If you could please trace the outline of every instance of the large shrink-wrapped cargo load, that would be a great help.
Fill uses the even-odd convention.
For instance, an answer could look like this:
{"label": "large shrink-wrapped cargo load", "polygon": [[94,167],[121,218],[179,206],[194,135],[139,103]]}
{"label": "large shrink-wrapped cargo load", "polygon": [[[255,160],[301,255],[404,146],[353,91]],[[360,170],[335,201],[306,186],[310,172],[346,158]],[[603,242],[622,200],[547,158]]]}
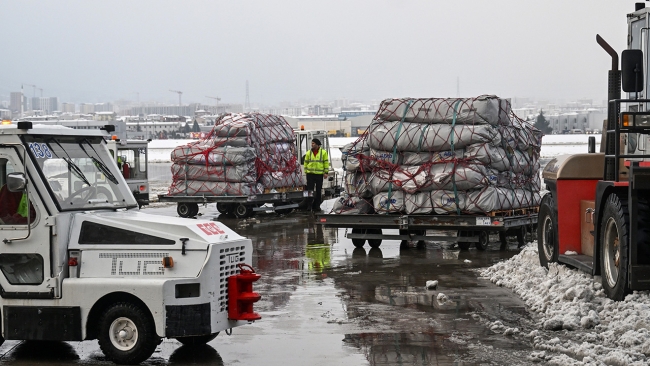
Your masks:
{"label": "large shrink-wrapped cargo load", "polygon": [[225,114],[218,119],[207,138],[173,149],[171,156],[173,163],[172,167],[173,183],[169,191],[169,195],[212,195],[216,196],[231,195],[253,195],[272,191],[280,188],[290,190],[302,190],[305,184],[301,167],[297,159],[293,130],[283,117],[267,114],[250,113],[246,114]]}
{"label": "large shrink-wrapped cargo load", "polygon": [[387,121],[421,122],[430,124],[434,123],[461,124],[488,124],[493,125],[508,124],[511,110],[510,103],[506,100],[493,96],[484,95],[476,98],[437,98],[415,99],[408,98],[394,99],[386,99],[381,104],[375,118]]}
{"label": "large shrink-wrapped cargo load", "polygon": [[[343,167],[346,172],[345,183],[346,205],[335,205],[333,212],[345,214],[359,211],[360,201],[365,199],[375,213],[438,214],[483,213],[539,206],[539,191],[541,183],[539,175],[539,157],[542,133],[530,124],[520,119],[512,112],[509,101],[495,96],[481,96],[477,98],[386,99],[381,105],[367,132],[356,141],[342,148]],[[353,210],[345,209],[352,204]]]}

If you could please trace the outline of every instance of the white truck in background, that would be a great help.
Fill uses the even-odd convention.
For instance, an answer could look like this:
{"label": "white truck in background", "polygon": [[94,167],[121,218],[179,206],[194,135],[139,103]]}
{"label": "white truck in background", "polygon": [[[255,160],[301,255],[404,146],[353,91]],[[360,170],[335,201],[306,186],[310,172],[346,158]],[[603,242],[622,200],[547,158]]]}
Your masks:
{"label": "white truck in background", "polygon": [[111,154],[134,197],[140,207],[148,205],[150,201],[149,194],[148,169],[148,145],[151,140],[131,140],[117,139],[115,135],[107,141],[107,146]]}
{"label": "white truck in background", "polygon": [[16,125],[0,125],[0,255],[0,300],[2,340],[80,341],[96,339],[107,358],[119,364],[137,364],[150,357],[163,338],[174,338],[185,344],[201,344],[211,341],[221,331],[244,325],[261,317],[253,311],[253,304],[261,297],[252,290],[252,285],[260,276],[247,264],[252,262],[252,243],[220,223],[146,214],[138,211],[138,205],[107,149],[104,132],[93,130],[75,130],[62,127],[33,126],[31,122],[20,122]]}

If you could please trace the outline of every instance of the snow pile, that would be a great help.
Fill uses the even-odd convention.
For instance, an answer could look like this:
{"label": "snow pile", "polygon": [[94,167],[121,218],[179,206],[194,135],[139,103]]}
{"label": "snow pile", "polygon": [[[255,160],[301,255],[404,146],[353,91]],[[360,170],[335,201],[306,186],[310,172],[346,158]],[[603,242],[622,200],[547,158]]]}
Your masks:
{"label": "snow pile", "polygon": [[[510,288],[523,299],[529,308],[538,315],[538,329],[528,334],[536,350],[541,351],[531,354],[530,360],[556,365],[595,365],[599,364],[624,365],[648,365],[650,361],[650,294],[646,292],[637,292],[627,296],[624,301],[614,302],[606,297],[600,283],[590,276],[560,264],[553,263],[548,270],[540,266],[536,247],[537,243],[533,243],[507,261],[498,263],[482,271],[481,275],[498,285]],[[491,326],[499,331],[500,327]]]}

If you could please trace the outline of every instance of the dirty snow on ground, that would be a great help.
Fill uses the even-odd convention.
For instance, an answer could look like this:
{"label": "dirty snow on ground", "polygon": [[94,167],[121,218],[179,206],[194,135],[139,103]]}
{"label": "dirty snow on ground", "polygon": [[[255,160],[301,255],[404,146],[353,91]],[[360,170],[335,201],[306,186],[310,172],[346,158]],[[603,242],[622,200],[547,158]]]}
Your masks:
{"label": "dirty snow on ground", "polygon": [[[481,276],[486,277],[494,283],[511,289],[523,299],[535,317],[537,330],[531,331],[524,335],[529,337],[536,351],[530,355],[530,360],[555,365],[648,365],[650,361],[650,293],[646,291],[630,294],[622,302],[614,302],[606,297],[600,283],[600,277],[592,277],[584,273],[557,263],[551,264],[548,270],[540,266],[536,242],[525,247],[521,252],[510,259],[483,270]],[[515,334],[520,331],[495,322],[488,324],[494,331],[506,334]]]}

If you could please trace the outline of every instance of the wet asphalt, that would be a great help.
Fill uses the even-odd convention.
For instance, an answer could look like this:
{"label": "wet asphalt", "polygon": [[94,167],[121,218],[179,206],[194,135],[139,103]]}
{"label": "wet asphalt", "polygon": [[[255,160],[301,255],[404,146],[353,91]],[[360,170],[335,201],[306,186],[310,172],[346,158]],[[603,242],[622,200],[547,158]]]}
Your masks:
{"label": "wet asphalt", "polygon": [[[254,251],[253,266],[263,276],[254,287],[263,297],[254,307],[263,318],[252,324],[234,329],[232,335],[221,334],[207,345],[196,348],[184,346],[173,340],[165,340],[145,365],[509,365],[532,364],[528,357],[533,350],[525,333],[535,328],[535,321],[515,294],[478,277],[478,270],[519,253],[515,241],[501,251],[496,236],[487,251],[460,251],[445,243],[427,242],[426,249],[400,248],[400,241],[384,241],[379,248],[355,248],[345,236],[345,229],[326,228],[316,224],[314,214],[298,211],[285,215],[262,213],[245,220],[221,216],[211,204],[200,209],[201,218],[221,221],[239,234],[252,240]],[[96,342],[29,342],[7,341],[0,347],[0,363],[11,365],[99,365],[112,364],[104,358]],[[490,331],[491,323],[498,320],[508,327],[517,327],[521,331],[509,336]],[[147,213],[176,216],[175,204],[143,209]],[[439,280],[437,290],[425,290],[426,280]],[[437,299],[441,293],[448,299],[443,302]]]}

